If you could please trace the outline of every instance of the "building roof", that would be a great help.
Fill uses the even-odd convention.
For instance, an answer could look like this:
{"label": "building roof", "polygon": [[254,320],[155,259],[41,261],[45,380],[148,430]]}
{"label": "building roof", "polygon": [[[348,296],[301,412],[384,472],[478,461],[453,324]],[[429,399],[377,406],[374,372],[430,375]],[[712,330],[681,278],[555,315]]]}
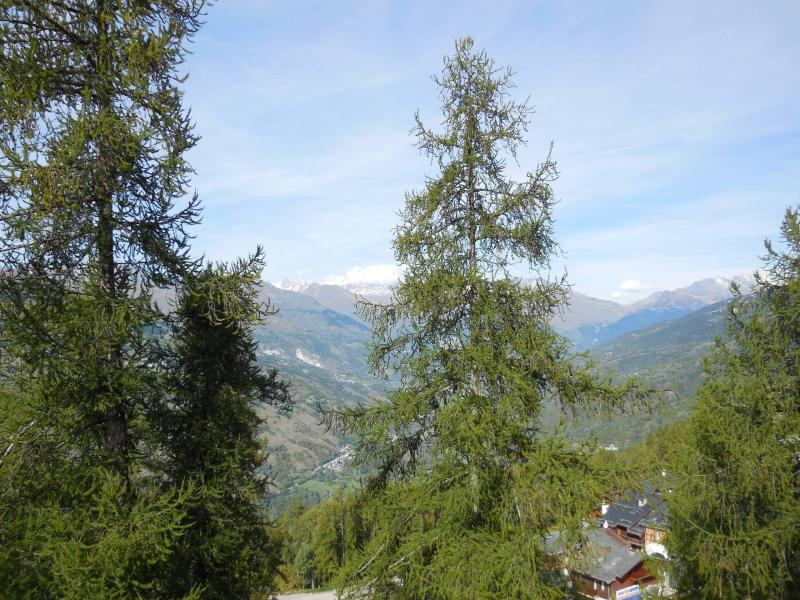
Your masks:
{"label": "building roof", "polygon": [[668,516],[666,503],[658,490],[646,482],[642,491],[629,491],[626,495],[610,504],[605,514],[598,517],[598,522],[601,526],[606,521],[609,528],[620,527],[624,528],[631,534],[643,538],[646,526],[664,530],[668,524]]}
{"label": "building roof", "polygon": [[[605,530],[593,527],[587,531],[581,562],[572,564],[571,570],[578,574],[603,582],[610,585],[616,578],[622,580],[631,571],[643,562],[643,553],[634,550]],[[564,550],[562,542],[558,533],[552,533],[545,537],[545,550],[552,555],[562,554]]]}
{"label": "building roof", "polygon": [[574,569],[578,573],[609,584],[618,579],[622,580],[632,570],[642,563],[643,559],[641,552],[631,550],[629,546],[621,542],[606,531],[594,529],[589,534],[586,549],[586,564]]}

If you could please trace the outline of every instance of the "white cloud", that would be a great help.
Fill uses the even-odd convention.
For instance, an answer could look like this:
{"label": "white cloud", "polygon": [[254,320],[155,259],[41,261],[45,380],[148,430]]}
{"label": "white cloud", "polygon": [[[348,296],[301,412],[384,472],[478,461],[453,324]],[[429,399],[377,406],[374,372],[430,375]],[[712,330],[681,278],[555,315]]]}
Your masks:
{"label": "white cloud", "polygon": [[623,281],[611,295],[615,298],[627,298],[635,295],[637,296],[643,292],[643,287],[640,281],[635,279],[628,279]]}
{"label": "white cloud", "polygon": [[637,280],[625,280],[619,287],[620,290],[625,291],[637,291],[642,287],[641,283]]}
{"label": "white cloud", "polygon": [[397,266],[392,264],[374,264],[376,265],[358,266],[351,267],[344,275],[330,275],[324,279],[324,283],[343,286],[347,285],[360,284],[390,285],[397,282],[401,273],[401,269]]}

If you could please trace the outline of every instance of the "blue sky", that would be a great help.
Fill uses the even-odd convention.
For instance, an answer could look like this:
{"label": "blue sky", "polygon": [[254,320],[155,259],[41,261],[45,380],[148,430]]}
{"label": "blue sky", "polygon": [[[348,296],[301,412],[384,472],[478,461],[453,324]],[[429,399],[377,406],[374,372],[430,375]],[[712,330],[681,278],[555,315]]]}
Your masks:
{"label": "blue sky", "polygon": [[675,288],[701,278],[752,272],[758,265],[764,237],[775,237],[785,208],[800,201],[800,1],[582,2],[444,1],[223,0],[211,7],[185,66],[189,73],[186,98],[202,140],[189,156],[197,174],[193,182],[205,205],[204,222],[196,231],[195,248],[214,261],[247,254],[260,242],[267,250],[266,278],[342,282],[351,279],[387,279],[394,273],[391,237],[406,190],[417,189],[434,169],[417,151],[409,134],[417,108],[428,125],[439,123],[437,89],[431,80],[457,37],[469,35],[499,63],[514,68],[517,98],[530,97],[536,111],[514,175],[520,177],[542,158],[552,140],[562,176],[556,184],[555,232],[564,255],[552,265],[557,272],[565,271],[577,291],[628,303],[656,289]]}

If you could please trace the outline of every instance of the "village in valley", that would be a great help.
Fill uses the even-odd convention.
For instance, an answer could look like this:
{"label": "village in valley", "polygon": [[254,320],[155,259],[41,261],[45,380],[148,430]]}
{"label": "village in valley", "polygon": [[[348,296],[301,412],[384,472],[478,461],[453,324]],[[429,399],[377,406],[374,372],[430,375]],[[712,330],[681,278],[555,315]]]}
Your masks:
{"label": "village in valley", "polygon": [[[546,544],[549,552],[559,563],[565,574],[569,576],[578,593],[589,598],[607,600],[638,600],[648,597],[674,597],[675,591],[670,584],[668,564],[669,556],[664,543],[669,527],[668,511],[663,495],[671,492],[670,488],[646,484],[643,489],[609,497],[604,500],[599,509],[590,515],[591,520],[586,523],[585,559],[578,565],[563,559],[563,550],[558,533],[550,534]],[[663,471],[663,482],[668,481],[667,473]]]}

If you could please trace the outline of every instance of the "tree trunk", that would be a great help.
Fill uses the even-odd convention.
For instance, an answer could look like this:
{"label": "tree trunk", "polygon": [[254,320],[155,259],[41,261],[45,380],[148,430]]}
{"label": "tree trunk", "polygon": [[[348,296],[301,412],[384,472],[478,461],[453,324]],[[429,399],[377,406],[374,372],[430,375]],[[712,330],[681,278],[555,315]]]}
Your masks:
{"label": "tree trunk", "polygon": [[[469,327],[469,335],[471,343],[480,338],[480,328],[479,317],[476,319],[475,302],[477,292],[476,288],[478,279],[477,228],[476,214],[477,210],[475,160],[478,129],[475,115],[470,111],[465,136],[465,158],[467,165],[468,225],[469,261],[469,313],[468,317]],[[469,467],[470,471],[469,478],[474,497],[472,509],[475,516],[480,512],[480,482],[474,461],[470,461]],[[476,364],[472,369],[470,375],[470,386],[473,394],[477,397],[481,395],[480,373]],[[478,409],[473,406],[472,411],[476,417]]]}
{"label": "tree trunk", "polygon": [[[98,160],[100,164],[97,185],[98,226],[97,233],[97,251],[103,309],[109,326],[113,318],[114,304],[117,296],[114,249],[114,188],[116,169],[110,156],[113,151],[104,133],[98,141]],[[96,20],[97,34],[97,47],[96,52],[97,78],[96,94],[99,113],[101,120],[113,112],[111,93],[107,88],[109,76],[108,70],[112,68],[112,50],[108,37],[104,0],[98,0]],[[105,415],[107,448],[112,455],[115,469],[127,480],[127,461],[128,431],[124,405],[117,398],[112,406],[106,409]],[[106,377],[113,377],[121,361],[121,348],[116,346],[109,349],[105,367]],[[107,378],[102,392],[109,399],[114,396],[113,383]]]}

